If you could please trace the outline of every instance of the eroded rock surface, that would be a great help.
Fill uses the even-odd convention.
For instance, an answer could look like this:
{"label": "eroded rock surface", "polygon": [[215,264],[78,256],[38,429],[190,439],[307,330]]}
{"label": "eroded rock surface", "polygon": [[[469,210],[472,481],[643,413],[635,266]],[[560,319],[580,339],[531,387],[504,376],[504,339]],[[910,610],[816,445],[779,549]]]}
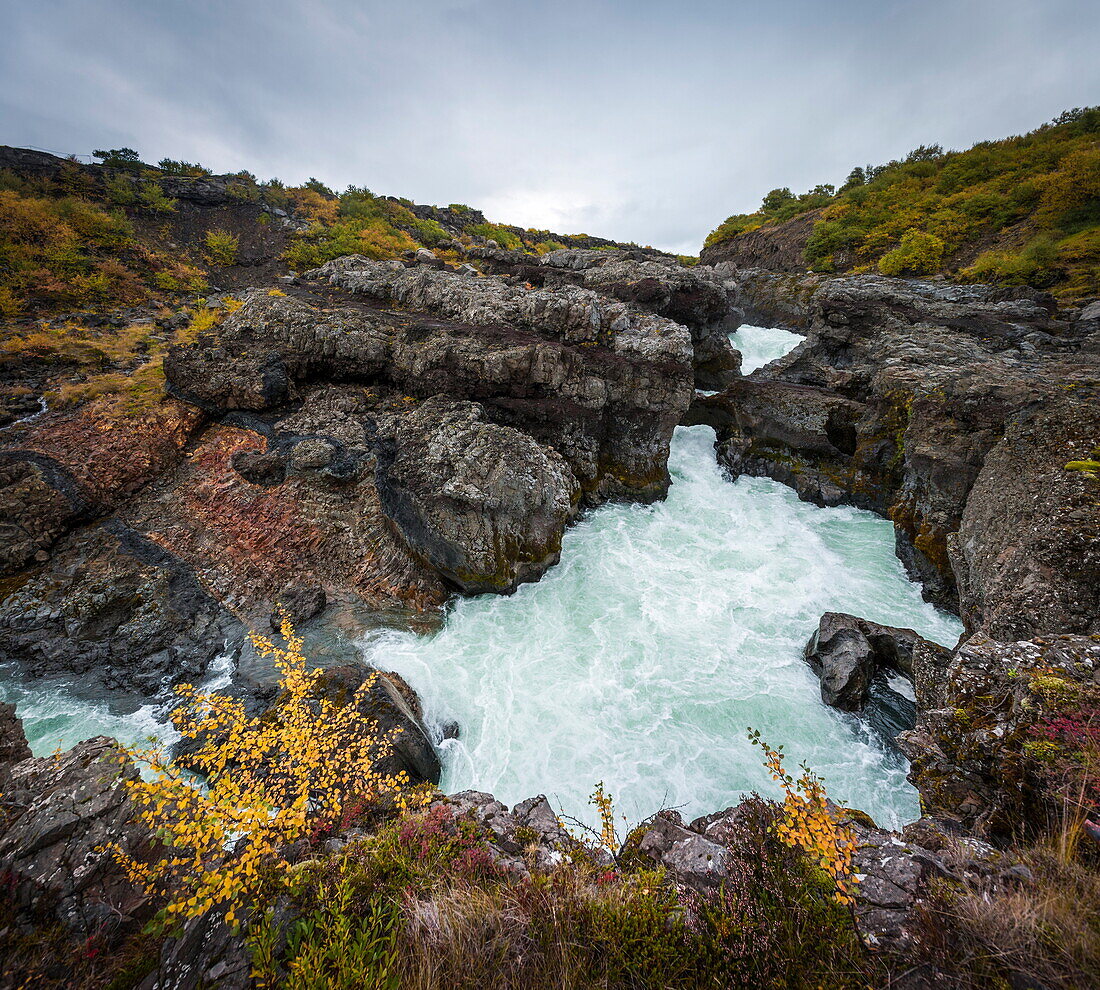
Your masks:
{"label": "eroded rock surface", "polygon": [[729,342],[728,335],[740,325],[743,313],[732,303],[737,286],[727,278],[727,270],[685,267],[672,257],[645,250],[601,250],[561,249],[549,252],[536,262],[522,253],[478,249],[476,255],[487,269],[539,288],[583,287],[629,305],[632,309],[648,311],[670,319],[690,329],[694,353],[693,364],[696,388],[716,389],[739,377],[741,357]]}
{"label": "eroded rock surface", "polygon": [[392,455],[382,458],[378,475],[382,506],[412,551],[465,593],[512,591],[520,582],[538,577],[558,559],[565,526],[580,498],[580,486],[562,456],[515,429],[488,422],[483,408],[474,403],[452,401],[441,398],[430,399],[396,425]]}
{"label": "eroded rock surface", "polygon": [[76,936],[112,935],[139,920],[146,901],[145,894],[133,886],[116,860],[112,844],[138,859],[151,850],[151,836],[136,818],[135,808],[124,789],[124,781],[136,778],[138,772],[110,738],[94,737],[57,756],[31,758],[19,722],[12,718],[9,705],[0,712],[0,779],[4,779],[0,825],[0,870],[7,879],[18,915],[42,923],[59,923]]}
{"label": "eroded rock surface", "polygon": [[62,542],[48,562],[27,575],[0,600],[0,660],[16,662],[21,673],[32,678],[71,675],[99,685],[151,697],[158,695],[165,684],[200,678],[215,658],[226,652],[235,653],[243,633],[237,620],[202,588],[192,571],[179,558],[116,521],[79,531]]}
{"label": "eroded rock surface", "polygon": [[696,399],[687,421],[710,423],[719,433],[719,458],[731,472],[773,477],[794,487],[801,497],[825,505],[846,502],[889,515],[895,525],[899,555],[933,601],[960,612],[969,630],[986,628],[1005,638],[1047,630],[1088,632],[1100,628],[1100,509],[1093,480],[1064,468],[1068,462],[1087,456],[1096,444],[1100,400],[1095,332],[1089,322],[1061,317],[1050,297],[1030,289],[1006,289],[859,276],[831,278],[738,271],[739,301],[759,322],[804,328],[808,338],[787,356],[716,396]]}

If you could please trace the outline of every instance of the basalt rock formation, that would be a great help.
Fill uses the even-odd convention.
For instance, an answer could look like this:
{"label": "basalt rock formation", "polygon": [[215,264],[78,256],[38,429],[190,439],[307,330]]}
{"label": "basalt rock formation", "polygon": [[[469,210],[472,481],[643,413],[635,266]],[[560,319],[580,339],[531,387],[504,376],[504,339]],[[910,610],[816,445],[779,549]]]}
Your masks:
{"label": "basalt rock formation", "polygon": [[736,286],[720,271],[708,267],[686,268],[675,259],[640,250],[590,250],[564,249],[548,252],[534,265],[529,255],[481,248],[470,252],[491,270],[534,286],[555,288],[579,286],[670,319],[692,330],[694,380],[698,389],[718,389],[736,379],[740,370],[740,355],[730,344],[728,335],[742,323],[742,313],[733,303]]}
{"label": "basalt rock formation", "polygon": [[138,860],[151,849],[152,837],[137,820],[135,808],[122,784],[137,777],[137,767],[125,760],[113,740],[100,737],[85,741],[58,757],[32,758],[20,723],[9,705],[0,704],[0,780],[4,785],[0,815],[0,873],[5,875],[18,917],[62,926],[82,936],[111,935],[141,920],[146,897],[132,885],[116,860],[111,843]]}
{"label": "basalt rock formation", "polygon": [[217,656],[238,652],[244,627],[265,624],[272,605],[302,588],[313,589],[319,623],[349,641],[382,614],[414,615],[437,608],[454,592],[509,592],[556,562],[564,529],[581,509],[613,498],[652,502],[668,489],[668,444],[692,397],[692,346],[690,331],[676,322],[577,285],[535,290],[508,278],[466,274],[431,264],[379,262],[351,256],[271,290],[253,290],[219,326],[170,348],[163,365],[170,395],[134,413],[122,401],[98,400],[71,412],[51,412],[5,432],[0,457],[0,560],[10,577],[0,604],[1,655],[33,676],[64,673],[150,696],[173,682],[198,679]]}
{"label": "basalt rock formation", "polygon": [[1058,311],[1050,297],[1029,289],[1003,289],[858,276],[831,278],[739,272],[739,305],[765,325],[796,325],[808,338],[787,356],[714,396],[697,398],[686,421],[711,423],[719,433],[719,459],[734,474],[768,476],[791,485],[802,498],[824,505],[848,503],[889,515],[896,527],[898,553],[912,575],[925,583],[926,598],[959,612],[969,631],[984,630],[1000,638],[1024,637],[1040,631],[1087,632],[1100,628],[1100,520],[1093,479],[1065,465],[1090,456],[1100,432],[1100,340],[1093,320]]}

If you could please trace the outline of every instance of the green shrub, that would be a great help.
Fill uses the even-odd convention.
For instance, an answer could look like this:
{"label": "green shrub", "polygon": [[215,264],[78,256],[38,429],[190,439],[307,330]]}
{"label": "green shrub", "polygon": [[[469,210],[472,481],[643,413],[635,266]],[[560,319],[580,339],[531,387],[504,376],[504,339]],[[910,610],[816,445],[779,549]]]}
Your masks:
{"label": "green shrub", "polygon": [[882,257],[879,262],[878,267],[881,274],[893,276],[902,275],[923,275],[932,274],[939,270],[943,258],[944,244],[940,238],[926,232],[910,228],[903,236],[899,246]]}
{"label": "green shrub", "polygon": [[489,223],[471,224],[464,228],[464,232],[472,236],[477,236],[494,241],[502,248],[509,250],[518,250],[522,248],[522,241],[516,233],[502,226]]}
{"label": "green shrub", "polygon": [[208,256],[213,263],[224,266],[236,264],[239,241],[238,236],[224,230],[214,229],[207,232],[205,241],[208,252]]}
{"label": "green shrub", "polygon": [[285,185],[277,177],[260,184],[261,195],[264,201],[275,208],[287,209],[290,202]]}
{"label": "green shrub", "polygon": [[139,198],[133,183],[124,174],[108,178],[104,183],[104,187],[107,198],[113,203],[124,206],[135,204]]}
{"label": "green shrub", "polygon": [[451,235],[437,222],[431,219],[423,219],[412,216],[406,223],[419,242],[428,247],[432,247],[443,241],[450,239]]}
{"label": "green shrub", "polygon": [[142,207],[156,213],[164,214],[174,212],[177,208],[177,201],[167,196],[161,186],[156,181],[147,181],[142,184],[138,193],[139,202]]}
{"label": "green shrub", "polygon": [[207,176],[211,174],[210,170],[198,164],[180,160],[180,161],[165,158],[158,161],[158,167],[167,174],[194,177]]}
{"label": "green shrub", "polygon": [[143,165],[138,154],[133,148],[124,147],[118,149],[102,150],[98,149],[93,151],[93,157],[100,159],[103,166],[124,169],[130,171],[137,171]]}
{"label": "green shrub", "polygon": [[1053,283],[1060,276],[1059,259],[1059,250],[1054,241],[1049,235],[1040,235],[1018,252],[1003,250],[993,250],[985,252],[970,266],[960,271],[959,276],[964,279],[1013,285],[1031,285],[1043,288]]}
{"label": "green shrub", "polygon": [[294,271],[303,271],[317,267],[326,262],[345,255],[361,254],[374,259],[397,258],[403,251],[415,249],[417,244],[406,232],[396,229],[385,220],[375,219],[341,221],[330,225],[316,223],[305,233],[297,236],[282,256]]}
{"label": "green shrub", "polygon": [[260,200],[262,196],[262,192],[259,186],[255,182],[251,182],[240,179],[236,179],[227,183],[227,193],[232,197],[239,200],[254,202]]}

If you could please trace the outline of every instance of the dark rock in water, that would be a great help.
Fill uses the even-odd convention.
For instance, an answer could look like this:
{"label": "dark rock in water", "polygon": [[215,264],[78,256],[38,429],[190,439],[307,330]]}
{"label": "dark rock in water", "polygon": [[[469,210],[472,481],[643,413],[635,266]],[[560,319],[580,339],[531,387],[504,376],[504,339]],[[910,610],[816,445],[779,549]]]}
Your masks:
{"label": "dark rock in water", "polygon": [[[378,769],[381,773],[392,774],[405,771],[413,784],[424,782],[438,784],[441,776],[441,766],[435,749],[422,722],[422,712],[419,699],[405,681],[397,675],[379,671],[373,685],[359,707],[364,714],[377,721],[381,733],[399,730],[393,742],[393,754],[380,762]],[[352,665],[326,669],[318,689],[324,696],[338,702],[351,703],[361,685],[373,672],[371,668]]]}
{"label": "dark rock in water", "polygon": [[381,504],[412,551],[465,593],[505,592],[539,576],[559,558],[562,535],[580,497],[580,488],[563,457],[516,430],[489,422],[480,406],[467,402],[452,402],[441,397],[428,400],[396,426],[392,455],[379,459],[378,480]]}
{"label": "dark rock in water", "polygon": [[917,711],[915,703],[908,697],[892,687],[888,680],[880,676],[871,680],[866,704],[860,715],[870,728],[892,749],[897,749],[897,738],[900,733],[911,730],[915,726]]}
{"label": "dark rock in water", "polygon": [[[129,881],[110,847],[112,843],[139,860],[151,849],[152,837],[136,817],[136,809],[125,791],[124,782],[138,777],[138,770],[109,738],[99,737],[85,741],[60,756],[39,758],[23,757],[0,767],[0,778],[4,778],[4,814],[0,819],[0,873],[7,877],[17,911],[29,918],[52,917],[73,933],[83,937],[98,935],[110,938],[142,921],[147,896]],[[5,717],[0,752],[18,757],[27,749],[18,721]]]}
{"label": "dark rock in water", "polygon": [[104,686],[154,697],[167,683],[198,679],[229,643],[238,645],[242,634],[239,623],[200,586],[193,573],[174,556],[121,524],[110,522],[102,526],[76,532],[64,542],[46,566],[28,576],[0,604],[1,658],[17,662],[24,675],[39,677],[70,674],[88,677]]}
{"label": "dark rock in water", "polygon": [[[378,762],[379,772],[392,776],[404,771],[413,785],[425,782],[437,784],[441,776],[441,766],[434,745],[424,724],[420,700],[410,686],[397,674],[378,670],[359,663],[338,663],[323,670],[309,703],[317,711],[323,698],[341,707],[355,701],[358,690],[371,675],[376,676],[373,685],[360,702],[360,709],[364,715],[377,722],[380,735],[396,731],[391,754]],[[233,684],[224,693],[243,702],[248,715],[277,719],[284,700],[278,693],[278,672],[271,662],[246,652],[243,666]],[[204,737],[180,740],[173,748],[173,759],[183,763],[207,741]]]}
{"label": "dark rock in water", "polygon": [[276,604],[269,617],[269,624],[273,631],[280,631],[284,616],[289,619],[294,626],[298,627],[321,613],[327,605],[327,595],[321,586],[307,586],[297,585],[286,588],[278,597]]}
{"label": "dark rock in water", "polygon": [[832,707],[847,711],[861,711],[867,705],[874,680],[891,671],[913,679],[913,651],[918,644],[949,654],[946,650],[923,639],[914,630],[881,625],[849,614],[829,612],[823,615],[816,630],[805,647],[804,657],[820,678],[822,702]]}

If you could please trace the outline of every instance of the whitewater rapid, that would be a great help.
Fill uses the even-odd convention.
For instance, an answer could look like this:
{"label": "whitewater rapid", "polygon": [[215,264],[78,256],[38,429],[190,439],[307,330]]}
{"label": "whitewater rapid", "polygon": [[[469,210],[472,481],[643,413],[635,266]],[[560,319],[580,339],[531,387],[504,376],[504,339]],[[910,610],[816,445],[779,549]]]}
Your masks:
{"label": "whitewater rapid", "polygon": [[[829,794],[871,814],[882,825],[895,826],[919,816],[916,792],[906,780],[906,763],[863,729],[857,720],[822,706],[815,677],[800,656],[823,611],[846,611],[883,623],[911,627],[932,640],[953,646],[961,623],[926,604],[893,552],[893,527],[887,520],[852,508],[821,509],[799,501],[790,489],[766,479],[728,480],[716,463],[710,427],[677,428],[669,462],[673,483],[667,499],[651,506],[607,505],[592,512],[565,534],[560,564],[510,597],[484,596],[456,601],[442,630],[427,636],[383,630],[363,641],[365,660],[403,675],[423,699],[427,717],[438,729],[455,722],[461,736],[441,742],[445,791],[488,790],[507,804],[543,792],[565,813],[588,819],[587,797],[600,780],[615,797],[618,810],[634,822],[668,806],[690,816],[723,808],[751,789],[774,796],[774,785],[745,733],[750,726],[825,777]],[[783,354],[802,339],[784,331],[744,328],[733,338],[744,354],[747,372]]]}

